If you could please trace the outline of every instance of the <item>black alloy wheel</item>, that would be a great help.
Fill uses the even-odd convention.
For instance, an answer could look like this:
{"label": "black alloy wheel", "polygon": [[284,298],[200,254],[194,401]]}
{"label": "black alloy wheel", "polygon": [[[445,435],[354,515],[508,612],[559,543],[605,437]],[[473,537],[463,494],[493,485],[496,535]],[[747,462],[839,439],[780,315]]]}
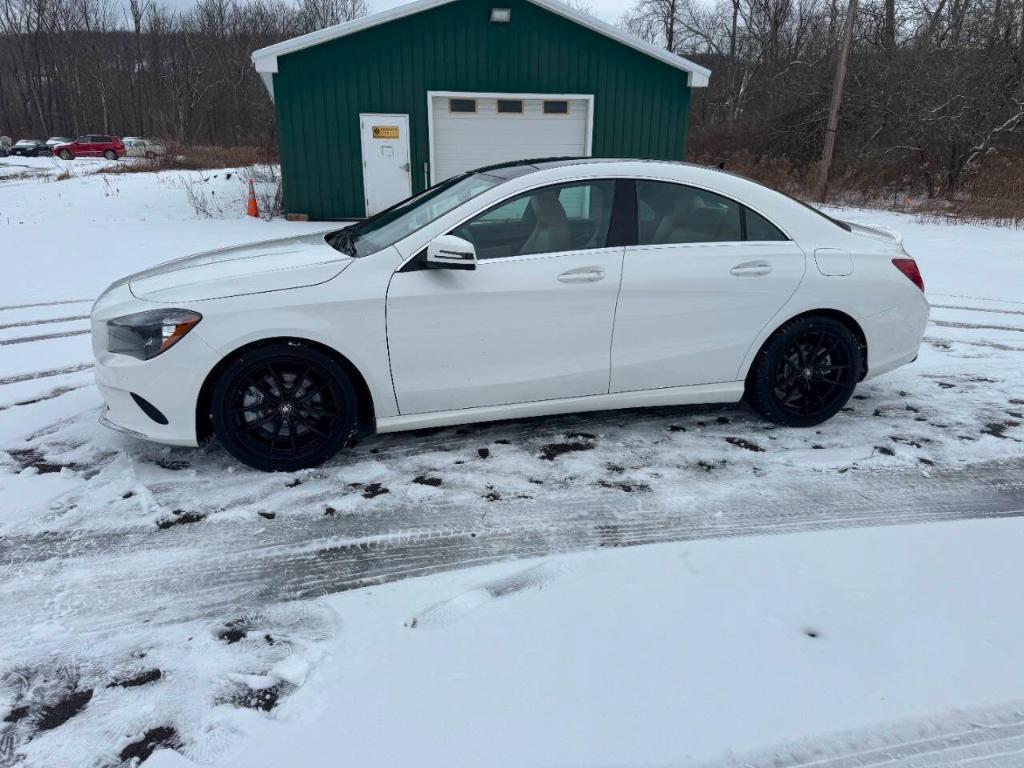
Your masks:
{"label": "black alloy wheel", "polygon": [[862,353],[856,339],[846,325],[832,318],[811,316],[797,319],[786,324],[768,340],[756,358],[747,381],[746,398],[757,410],[774,421],[788,426],[805,427],[817,425],[829,419],[845,405],[861,377],[863,366]]}
{"label": "black alloy wheel", "polygon": [[215,433],[228,451],[245,464],[264,471],[291,471],[320,465],[338,452],[353,434],[357,425],[357,399],[355,389],[343,369],[330,357],[315,349],[297,344],[282,343],[254,349],[230,363],[215,384],[212,400],[212,418]]}

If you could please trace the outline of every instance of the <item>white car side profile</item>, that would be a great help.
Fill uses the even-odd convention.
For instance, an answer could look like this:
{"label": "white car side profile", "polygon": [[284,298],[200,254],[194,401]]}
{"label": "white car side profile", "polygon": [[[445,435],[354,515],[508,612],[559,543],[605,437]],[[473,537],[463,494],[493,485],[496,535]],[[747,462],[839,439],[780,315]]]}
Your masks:
{"label": "white car side profile", "polygon": [[660,161],[564,159],[507,164],[457,176],[360,223],[332,231],[218,250],[172,261],[113,283],[91,311],[97,383],[106,403],[102,423],[142,438],[191,447],[215,435],[235,458],[257,469],[286,471],[318,465],[333,456],[359,431],[385,432],[559,413],[669,405],[746,401],[773,421],[795,427],[818,425],[843,408],[858,382],[916,360],[929,311],[919,271],[894,232],[842,222],[755,182],[715,169]]}

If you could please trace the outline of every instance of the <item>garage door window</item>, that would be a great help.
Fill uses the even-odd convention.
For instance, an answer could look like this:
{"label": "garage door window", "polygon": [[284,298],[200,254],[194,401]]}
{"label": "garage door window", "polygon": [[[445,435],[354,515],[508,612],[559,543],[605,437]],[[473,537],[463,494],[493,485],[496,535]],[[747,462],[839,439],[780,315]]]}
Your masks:
{"label": "garage door window", "polygon": [[545,114],[556,114],[563,115],[568,114],[569,110],[568,101],[562,100],[553,100],[551,101],[545,101],[543,105],[543,110]]}
{"label": "garage door window", "polygon": [[449,111],[453,113],[475,113],[477,110],[476,100],[472,99],[451,98],[449,101]]}
{"label": "garage door window", "polygon": [[497,105],[497,111],[502,114],[523,114],[523,100],[498,100]]}
{"label": "garage door window", "polygon": [[473,243],[479,259],[495,259],[516,256],[589,249],[606,247],[616,184],[611,179],[591,182],[547,187],[522,195],[499,205],[461,226],[452,233]]}

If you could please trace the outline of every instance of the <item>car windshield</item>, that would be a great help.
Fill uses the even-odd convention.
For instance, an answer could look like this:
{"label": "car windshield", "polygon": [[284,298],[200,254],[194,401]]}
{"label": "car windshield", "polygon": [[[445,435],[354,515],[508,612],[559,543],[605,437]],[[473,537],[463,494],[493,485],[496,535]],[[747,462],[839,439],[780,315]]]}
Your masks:
{"label": "car windshield", "polygon": [[30,146],[35,144],[37,142],[34,140],[21,140],[17,142],[17,146]]}
{"label": "car windshield", "polygon": [[467,201],[503,182],[505,179],[485,173],[472,173],[445,181],[382,212],[361,222],[328,234],[325,239],[331,246],[351,256],[360,257],[367,256],[389,247]]}

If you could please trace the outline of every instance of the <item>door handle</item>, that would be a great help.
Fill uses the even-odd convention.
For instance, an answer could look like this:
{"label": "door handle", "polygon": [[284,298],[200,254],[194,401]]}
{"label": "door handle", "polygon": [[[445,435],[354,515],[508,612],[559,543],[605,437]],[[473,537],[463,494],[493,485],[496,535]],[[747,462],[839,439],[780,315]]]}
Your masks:
{"label": "door handle", "polygon": [[740,277],[759,276],[767,275],[772,271],[772,267],[770,263],[761,261],[755,262],[747,262],[734,266],[730,271],[731,275]]}
{"label": "door handle", "polygon": [[570,270],[559,275],[557,279],[561,282],[566,283],[583,283],[600,281],[605,276],[605,272],[602,268],[596,267],[584,267],[576,269]]}

